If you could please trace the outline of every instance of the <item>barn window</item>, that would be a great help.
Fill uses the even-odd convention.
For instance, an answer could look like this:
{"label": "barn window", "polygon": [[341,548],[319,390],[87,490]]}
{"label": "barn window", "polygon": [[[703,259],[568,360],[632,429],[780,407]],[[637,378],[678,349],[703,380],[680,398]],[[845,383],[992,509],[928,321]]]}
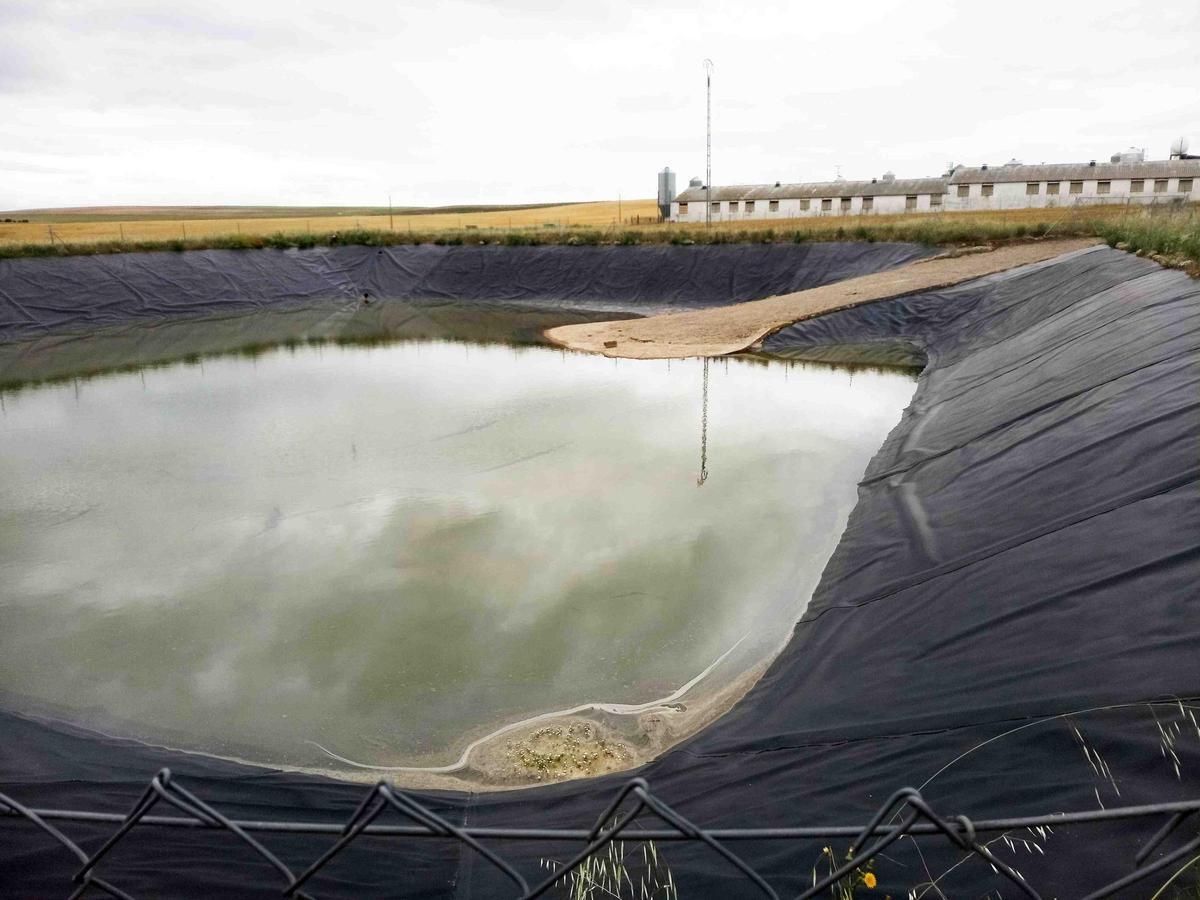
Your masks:
{"label": "barn window", "polygon": [[711,212],[720,213],[721,205],[719,201],[715,201],[710,203],[710,208]]}
{"label": "barn window", "polygon": [[1107,194],[1111,193],[1111,181],[1097,181],[1097,194]]}
{"label": "barn window", "polygon": [[686,215],[688,212],[688,202],[680,202],[678,205],[679,215]]}
{"label": "barn window", "polygon": [[994,190],[994,184],[983,184],[981,187],[981,197],[989,197],[993,196]]}
{"label": "barn window", "polygon": [[1026,184],[1026,196],[1035,196],[1040,194],[1040,183],[1035,182]]}
{"label": "barn window", "polygon": [[840,210],[843,212],[849,212],[851,208],[852,198],[848,197],[844,197],[840,199]]}
{"label": "barn window", "polygon": [[808,211],[810,208],[811,200],[807,198],[800,200],[800,209],[803,211]]}
{"label": "barn window", "polygon": [[913,195],[909,195],[905,197],[905,207],[906,211],[916,210],[917,206],[917,196]]}
{"label": "barn window", "polygon": [[1132,179],[1130,185],[1130,193],[1140,193],[1144,192],[1144,179]]}
{"label": "barn window", "polygon": [[777,212],[779,209],[779,200],[769,200],[769,205],[768,212]]}
{"label": "barn window", "polygon": [[1083,189],[1083,181],[1071,181],[1069,189],[1070,194],[1081,194]]}
{"label": "barn window", "polygon": [[1167,191],[1168,185],[1168,179],[1156,179],[1154,182],[1154,193],[1163,193]]}
{"label": "barn window", "polygon": [[729,201],[729,210],[730,214],[735,214],[738,210],[738,201]]}
{"label": "barn window", "polygon": [[929,203],[930,207],[942,207],[942,199],[943,199],[941,194],[931,194],[929,198]]}
{"label": "barn window", "polygon": [[830,211],[832,208],[832,198],[823,198],[821,201],[821,211]]}
{"label": "barn window", "polygon": [[969,197],[970,186],[966,184],[961,184],[957,186],[957,196],[960,198],[965,198]]}
{"label": "barn window", "polygon": [[1060,192],[1060,183],[1056,181],[1052,182],[1047,182],[1046,189],[1046,195],[1058,195]]}
{"label": "barn window", "polygon": [[863,212],[870,212],[873,208],[873,196],[865,196],[862,200],[861,208]]}
{"label": "barn window", "polygon": [[749,200],[745,202],[745,212],[750,213],[754,212],[755,208],[755,201]]}
{"label": "barn window", "polygon": [[1178,189],[1180,192],[1189,193],[1193,190],[1193,178],[1180,178],[1178,184]]}

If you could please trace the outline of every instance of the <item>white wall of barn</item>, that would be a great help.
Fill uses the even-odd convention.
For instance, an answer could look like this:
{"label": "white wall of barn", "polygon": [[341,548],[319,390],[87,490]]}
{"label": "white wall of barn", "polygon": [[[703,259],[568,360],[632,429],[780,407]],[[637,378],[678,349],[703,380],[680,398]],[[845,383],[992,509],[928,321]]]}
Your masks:
{"label": "white wall of barn", "polygon": [[[1099,179],[1082,179],[1078,193],[1071,193],[1071,180],[1060,181],[1058,195],[1048,193],[1048,181],[1039,181],[1036,195],[1028,193],[1029,182],[993,182],[991,197],[983,197],[983,183],[968,184],[968,197],[959,197],[959,185],[950,184],[939,206],[932,202],[930,193],[918,194],[915,209],[909,211],[905,195],[874,195],[870,210],[864,210],[863,196],[851,196],[849,207],[843,207],[843,198],[810,198],[807,204],[799,198],[779,198],[777,209],[772,210],[770,200],[754,200],[752,210],[747,210],[747,201],[713,201],[712,222],[722,222],[868,214],[885,215],[906,212],[1001,210],[1032,208],[1058,208],[1074,206],[1133,203],[1150,205],[1184,202],[1200,202],[1200,177],[1193,178],[1191,192],[1180,191],[1180,178],[1166,178],[1166,191],[1155,191],[1155,178],[1146,177],[1142,192],[1132,192],[1130,179],[1110,179],[1110,191],[1106,195],[1099,192]],[[671,203],[671,220],[679,222],[702,223],[706,221],[704,202],[689,202],[686,213],[680,212],[680,202]],[[829,210],[824,210],[822,200],[830,200]]]}
{"label": "white wall of barn", "polygon": [[[1072,180],[1059,181],[1059,194],[1050,194],[1047,181],[1037,182],[1037,194],[1030,194],[1028,186],[1035,182],[993,182],[993,196],[983,197],[983,184],[951,185],[945,201],[946,210],[995,210],[1033,208],[1058,208],[1074,206],[1134,203],[1149,204],[1185,201],[1200,201],[1200,179],[1194,179],[1191,192],[1180,192],[1179,178],[1157,179],[1148,177],[1143,180],[1143,191],[1132,192],[1132,179],[1111,179],[1109,193],[1100,193],[1100,182],[1107,179],[1075,179],[1079,184],[1078,192],[1072,193]],[[1166,181],[1166,191],[1155,191],[1155,180]],[[959,196],[960,187],[969,188],[969,196],[965,198]]]}
{"label": "white wall of barn", "polygon": [[[712,222],[746,221],[870,214],[893,214],[906,212],[907,206],[906,195],[873,195],[870,210],[864,210],[864,196],[857,195],[852,197],[807,198],[808,202],[799,198],[780,198],[777,210],[772,210],[770,200],[754,200],[752,209],[747,209],[747,201],[713,201]],[[674,201],[671,206],[672,221],[698,223],[706,222],[704,201],[687,203],[687,213],[681,213],[679,201]],[[931,194],[917,194],[915,211],[922,213],[939,209],[931,200]],[[829,200],[829,210],[823,208],[823,200]],[[843,207],[843,199],[849,200],[849,207]]]}

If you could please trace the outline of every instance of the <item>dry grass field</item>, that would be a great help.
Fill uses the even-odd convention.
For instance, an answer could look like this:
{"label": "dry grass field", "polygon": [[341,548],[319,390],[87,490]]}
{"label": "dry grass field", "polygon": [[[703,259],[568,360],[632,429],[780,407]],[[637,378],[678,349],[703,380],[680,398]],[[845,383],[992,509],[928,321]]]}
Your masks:
{"label": "dry grass field", "polygon": [[[1078,223],[1114,221],[1145,216],[1147,211],[1142,207],[1113,204],[1034,209],[988,210],[961,212],[877,214],[843,216],[837,215],[754,221],[714,221],[709,228],[724,231],[738,231],[757,228],[827,233],[843,228],[849,235],[857,228],[868,225],[872,231],[927,222],[934,228],[960,224],[983,230],[993,227],[1009,229],[1024,225],[1030,229],[1048,224],[1052,232],[1058,230],[1073,231]],[[1179,211],[1162,207],[1158,215],[1178,217]],[[1195,207],[1183,207],[1183,215],[1196,217]]]}
{"label": "dry grass field", "polygon": [[497,208],[450,208],[380,215],[378,209],[231,207],[81,209],[30,211],[30,223],[3,222],[4,217],[26,217],[22,214],[0,213],[0,258],[216,248],[234,249],[307,247],[343,243],[377,246],[409,243],[530,245],[535,244],[697,244],[825,240],[903,241],[960,246],[1073,237],[1093,237],[1200,275],[1200,204],[1147,207],[1119,205],[967,212],[840,216],[685,224],[659,223],[654,200],[640,200]]}
{"label": "dry grass field", "polygon": [[537,203],[533,204],[456,205],[433,207],[395,206],[390,209],[386,206],[251,206],[241,205],[169,206],[102,206],[49,208],[0,211],[0,220],[7,218],[29,219],[33,223],[56,224],[61,222],[112,221],[163,221],[211,219],[241,220],[248,219],[277,219],[384,216],[390,213],[397,215],[415,215],[441,213],[453,214],[526,210],[572,205],[568,203]]}
{"label": "dry grass field", "polygon": [[[842,229],[848,234],[867,225],[872,231],[921,223],[943,227],[959,224],[979,229],[1050,226],[1051,232],[1078,233],[1078,222],[1112,221],[1142,215],[1141,209],[1121,205],[990,211],[854,216],[818,216],[790,219],[714,221],[711,226],[660,224],[653,199],[635,199],[619,203],[611,201],[481,210],[385,213],[376,208],[184,207],[165,208],[141,207],[88,208],[38,211],[31,213],[0,213],[0,244],[132,242],[210,239],[224,236],[325,235],[342,231],[389,231],[425,234],[476,229],[496,231],[565,229],[569,228],[707,230],[719,232],[780,230],[828,234]],[[30,218],[30,222],[4,223],[4,217]]]}
{"label": "dry grass field", "polygon": [[[207,238],[230,235],[323,234],[344,230],[417,231],[424,233],[474,228],[483,229],[564,228],[578,226],[597,228],[627,226],[642,221],[657,221],[658,213],[654,199],[613,201],[456,212],[397,212],[391,216],[377,208],[355,209],[219,208],[155,208],[122,207],[7,213],[0,213],[0,243],[147,241]],[[5,217],[31,219],[28,223],[3,223]],[[240,215],[221,216],[223,211]]]}

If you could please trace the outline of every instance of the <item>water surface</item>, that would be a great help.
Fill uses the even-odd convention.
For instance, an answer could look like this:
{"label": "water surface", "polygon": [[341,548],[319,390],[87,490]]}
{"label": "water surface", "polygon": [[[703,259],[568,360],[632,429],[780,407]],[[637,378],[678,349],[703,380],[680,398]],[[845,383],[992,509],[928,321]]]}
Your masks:
{"label": "water surface", "polygon": [[373,764],[436,764],[453,760],[468,738],[531,714],[594,700],[634,703],[669,694],[740,640],[738,653],[703,686],[711,690],[784,641],[814,587],[854,502],[857,481],[915,389],[910,376],[741,360],[715,362],[710,366],[705,433],[702,362],[611,361],[548,349],[426,341],[378,347],[306,347],[250,357],[225,357],[6,394],[0,429],[0,690],[28,709],[48,710],[115,733],[272,764],[329,762],[307,740]]}

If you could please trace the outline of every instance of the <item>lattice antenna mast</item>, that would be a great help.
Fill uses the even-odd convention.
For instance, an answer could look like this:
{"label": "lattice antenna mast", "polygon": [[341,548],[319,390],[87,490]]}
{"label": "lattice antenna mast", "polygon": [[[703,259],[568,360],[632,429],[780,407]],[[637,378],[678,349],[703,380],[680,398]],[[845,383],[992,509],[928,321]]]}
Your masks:
{"label": "lattice antenna mast", "polygon": [[708,478],[707,459],[707,438],[708,416],[709,386],[709,374],[710,358],[706,356],[703,360],[702,391],[702,419],[700,471],[696,481],[698,486],[703,485]]}
{"label": "lattice antenna mast", "polygon": [[706,74],[706,176],[705,180],[706,192],[706,200],[705,204],[706,216],[705,220],[707,228],[711,223],[711,99],[711,76],[715,65],[711,59],[706,58],[703,62]]}

